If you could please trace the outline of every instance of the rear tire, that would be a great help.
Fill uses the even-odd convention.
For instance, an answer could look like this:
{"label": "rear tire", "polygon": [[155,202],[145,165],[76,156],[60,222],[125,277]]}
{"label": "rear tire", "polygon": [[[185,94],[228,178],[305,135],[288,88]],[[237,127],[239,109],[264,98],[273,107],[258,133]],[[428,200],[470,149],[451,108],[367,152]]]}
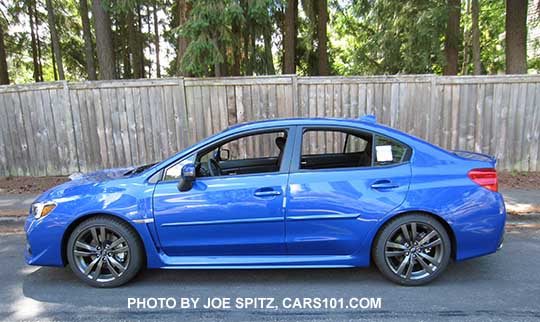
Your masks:
{"label": "rear tire", "polygon": [[416,213],[401,216],[385,224],[375,239],[373,251],[373,258],[377,267],[386,278],[398,284],[411,286],[427,284],[439,276],[449,264],[452,245],[448,233],[443,225],[434,218],[426,214]]}
{"label": "rear tire", "polygon": [[66,247],[68,261],[70,267],[77,277],[91,286],[103,288],[120,286],[133,279],[142,268],[144,261],[143,247],[139,237],[132,227],[118,219],[106,216],[97,216],[86,220],[79,224],[71,234]]}

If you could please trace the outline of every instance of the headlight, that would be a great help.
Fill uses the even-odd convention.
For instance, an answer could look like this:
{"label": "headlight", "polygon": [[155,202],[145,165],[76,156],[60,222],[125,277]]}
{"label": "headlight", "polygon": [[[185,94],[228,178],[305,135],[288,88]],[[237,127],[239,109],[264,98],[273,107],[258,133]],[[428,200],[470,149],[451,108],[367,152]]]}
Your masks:
{"label": "headlight", "polygon": [[42,218],[49,214],[56,206],[56,204],[52,202],[39,202],[33,204],[31,209],[32,213],[36,219]]}

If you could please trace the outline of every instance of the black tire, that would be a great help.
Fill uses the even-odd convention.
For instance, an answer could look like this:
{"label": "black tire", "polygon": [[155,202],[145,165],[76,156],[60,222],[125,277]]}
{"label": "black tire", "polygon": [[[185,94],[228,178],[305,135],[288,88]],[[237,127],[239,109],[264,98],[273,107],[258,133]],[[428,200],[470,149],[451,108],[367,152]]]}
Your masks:
{"label": "black tire", "polygon": [[373,259],[380,272],[388,279],[398,284],[410,286],[422,285],[430,282],[439,276],[449,264],[452,247],[448,233],[443,225],[434,218],[428,215],[419,213],[413,213],[398,217],[383,226],[375,239],[373,249]]}
{"label": "black tire", "polygon": [[144,251],[141,240],[133,228],[126,223],[113,217],[105,216],[96,216],[82,222],[74,229],[69,238],[66,249],[69,266],[77,277],[91,286],[102,288],[115,287],[125,284],[136,276],[143,266],[144,260]]}

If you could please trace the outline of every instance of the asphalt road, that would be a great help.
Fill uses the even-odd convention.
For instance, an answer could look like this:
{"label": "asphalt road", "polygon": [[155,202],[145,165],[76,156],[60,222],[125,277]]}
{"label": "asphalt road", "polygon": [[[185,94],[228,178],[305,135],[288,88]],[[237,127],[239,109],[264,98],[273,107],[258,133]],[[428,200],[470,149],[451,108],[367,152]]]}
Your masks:
{"label": "asphalt road", "polygon": [[[429,285],[421,287],[400,287],[384,280],[375,268],[344,269],[284,270],[207,270],[191,271],[153,270],[142,273],[134,282],[117,289],[96,289],[88,287],[78,281],[68,268],[33,267],[25,265],[22,253],[25,238],[20,234],[0,234],[0,318],[9,321],[122,321],[126,320],[205,321],[237,320],[258,321],[346,321],[350,320],[389,321],[540,321],[540,259],[540,228],[529,229],[514,229],[507,233],[505,247],[496,254],[460,263],[453,263],[441,278]],[[128,308],[129,297],[163,298],[200,297],[202,302],[214,297],[255,297],[274,298],[278,304],[285,298],[334,298],[368,297],[381,298],[381,308],[368,310],[346,308],[340,309],[286,309],[280,306],[276,309],[205,309],[201,307],[194,309],[142,309]]]}

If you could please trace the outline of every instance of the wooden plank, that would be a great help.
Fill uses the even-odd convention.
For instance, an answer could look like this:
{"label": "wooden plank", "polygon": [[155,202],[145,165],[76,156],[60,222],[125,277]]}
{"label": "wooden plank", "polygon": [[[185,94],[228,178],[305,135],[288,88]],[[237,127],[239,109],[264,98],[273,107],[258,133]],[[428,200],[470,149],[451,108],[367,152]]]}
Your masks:
{"label": "wooden plank", "polygon": [[217,127],[216,132],[220,132],[224,130],[228,127],[228,120],[227,97],[227,87],[221,86],[217,88],[218,96],[218,100],[217,104],[219,112],[218,129]]}
{"label": "wooden plank", "polygon": [[129,88],[125,87],[123,95],[125,98],[125,105],[127,128],[127,136],[130,153],[129,158],[131,165],[138,165],[144,163],[140,159],[141,152],[140,151],[140,147],[138,144],[138,137],[136,119],[136,109],[140,108],[139,106],[135,106],[133,100],[133,88]]}
{"label": "wooden plank", "polygon": [[207,86],[209,93],[209,112],[211,113],[210,126],[210,135],[216,133],[220,132],[220,118],[221,116],[219,108],[219,99],[218,86]]}
{"label": "wooden plank", "polygon": [[238,123],[237,115],[236,94],[236,87],[232,86],[227,86],[226,88],[226,92],[227,100],[226,98],[227,106],[227,125],[230,126],[234,125]]}
{"label": "wooden plank", "polygon": [[141,90],[140,88],[131,88],[132,96],[133,110],[135,114],[135,126],[136,140],[138,155],[138,163],[143,164],[151,163],[150,157],[151,151],[149,154],[147,144],[145,138],[145,107],[142,103]]}
{"label": "wooden plank", "polygon": [[509,114],[509,109],[511,97],[510,98],[511,94],[509,90],[506,86],[501,86],[500,116],[498,119],[498,124],[499,134],[498,143],[496,148],[498,157],[500,159],[501,167],[507,170],[511,169],[511,163],[509,159],[510,156],[507,154],[505,149],[507,140],[507,122]]}
{"label": "wooden plank", "polygon": [[80,168],[82,172],[88,172],[91,170],[89,166],[92,162],[91,149],[91,143],[89,135],[89,128],[90,126],[86,103],[84,95],[81,95],[81,90],[70,90],[70,94],[72,105],[75,134],[77,139]]}
{"label": "wooden plank", "polygon": [[15,160],[13,152],[17,148],[12,139],[11,132],[12,132],[10,123],[8,120],[7,104],[6,102],[8,94],[6,93],[0,93],[0,162],[2,165],[2,172],[0,176],[9,176],[16,175]]}
{"label": "wooden plank", "polygon": [[[150,102],[153,102],[152,107],[153,113],[156,117],[158,126],[154,130],[154,135],[159,137],[159,153],[157,156],[157,161],[162,160],[168,157],[168,153],[167,149],[168,145],[168,132],[166,119],[166,115],[164,107],[164,102],[163,87],[152,87],[149,92],[154,94],[150,97],[154,99]],[[159,129],[159,132],[156,132],[156,129]]]}
{"label": "wooden plank", "polygon": [[146,146],[147,155],[147,162],[153,162],[159,160],[159,138],[156,131],[157,127],[155,117],[155,112],[152,105],[151,100],[150,92],[148,87],[143,87],[140,91],[144,118],[144,130]]}
{"label": "wooden plank", "polygon": [[482,124],[483,122],[482,131],[482,135],[481,146],[480,150],[490,155],[494,155],[494,151],[491,150],[490,143],[491,138],[493,134],[491,121],[492,122],[494,110],[493,105],[493,84],[481,84],[484,89],[483,95],[482,116]]}
{"label": "wooden plank", "polygon": [[165,147],[164,145],[164,150],[166,150],[166,157],[170,156],[174,154],[178,151],[176,119],[177,118],[176,111],[174,107],[173,90],[173,86],[163,86],[161,88],[163,100],[163,104],[162,108],[166,126],[167,130],[167,143]]}
{"label": "wooden plank", "polygon": [[497,161],[497,167],[502,169],[502,165],[500,161],[500,156],[498,153],[498,146],[500,131],[501,102],[502,97],[501,84],[493,84],[493,103],[491,109],[491,136],[489,141],[490,149],[491,154],[496,157]]}
{"label": "wooden plank", "polygon": [[465,149],[469,151],[474,151],[475,147],[474,138],[475,140],[475,129],[478,125],[476,123],[476,111],[475,106],[476,102],[477,90],[477,84],[472,84],[470,85],[466,85],[468,89],[467,108],[466,106],[467,111],[466,144]]}
{"label": "wooden plank", "polygon": [[540,110],[538,107],[540,104],[540,83],[534,83],[534,101],[533,106],[534,106],[532,118],[531,137],[531,142],[534,143],[530,145],[530,165],[529,167],[530,171],[540,171],[540,159],[539,146],[538,142],[540,142]]}
{"label": "wooden plank", "polygon": [[200,139],[203,139],[213,134],[212,125],[212,109],[210,103],[210,95],[208,86],[200,86],[199,90],[200,90],[200,109],[201,115],[200,113],[202,123],[201,124],[202,135],[200,135]]}
{"label": "wooden plank", "polygon": [[[482,146],[482,140],[486,129],[484,119],[484,106],[485,88],[485,84],[478,84],[475,86],[477,89],[477,94],[475,100],[475,120],[476,118],[474,136],[473,141],[474,149],[473,151],[483,153]],[[487,154],[487,151],[483,152]]]}
{"label": "wooden plank", "polygon": [[179,148],[184,149],[188,147],[190,140],[188,128],[191,126],[188,122],[188,119],[185,93],[184,80],[182,79],[179,84],[175,93],[175,97],[177,100],[176,108],[177,106],[178,121],[177,125],[179,130],[177,133],[180,137],[179,142]]}
{"label": "wooden plank", "polygon": [[5,106],[8,108],[7,112],[9,119],[10,117],[9,123],[13,125],[14,132],[10,134],[15,138],[16,146],[14,146],[15,152],[15,158],[17,161],[17,175],[32,175],[34,174],[32,162],[34,161],[30,158],[29,142],[28,141],[24,121],[22,105],[22,94],[13,91],[10,96],[10,100],[9,105]]}
{"label": "wooden plank", "polygon": [[101,104],[103,120],[103,136],[106,143],[107,150],[106,151],[106,158],[107,162],[105,167],[110,168],[116,166],[114,149],[116,148],[115,142],[113,141],[112,130],[111,115],[112,113],[110,99],[110,89],[106,89],[98,90],[96,89],[94,93],[94,98],[97,94],[101,99]]}
{"label": "wooden plank", "polygon": [[97,89],[92,89],[87,95],[91,96],[94,103],[96,122],[96,130],[97,140],[99,147],[99,154],[101,162],[100,164],[95,166],[95,168],[102,168],[106,167],[110,165],[109,156],[109,146],[113,142],[108,141],[106,136],[105,119],[106,116],[102,104],[103,97],[101,91]]}
{"label": "wooden plank", "polygon": [[95,171],[100,169],[102,164],[102,159],[100,153],[98,130],[97,123],[98,113],[92,92],[88,89],[83,89],[85,90],[80,90],[81,95],[86,102],[88,121],[90,125],[88,134],[90,145],[87,149],[89,150],[92,157],[89,164],[87,165],[90,171]]}
{"label": "wooden plank", "polygon": [[197,138],[197,127],[195,123],[195,109],[194,105],[195,97],[195,92],[194,94],[195,88],[193,87],[185,87],[186,109],[186,115],[188,120],[189,128],[189,136],[188,134],[189,141],[189,145],[194,144]]}
{"label": "wooden plank", "polygon": [[[534,113],[535,107],[534,103],[535,95],[535,85],[530,83],[526,85],[526,94],[524,108],[524,115],[525,119],[522,128],[522,150],[520,151],[521,159],[522,171],[531,171],[531,153],[530,146],[535,143],[532,140],[532,132]],[[537,145],[540,143],[536,140]]]}
{"label": "wooden plank", "polygon": [[40,92],[41,96],[43,115],[43,122],[45,126],[46,136],[46,140],[47,158],[45,159],[46,165],[46,171],[47,175],[58,175],[62,174],[62,170],[60,164],[58,149],[58,143],[56,131],[56,124],[51,107],[50,94],[48,90],[44,90]]}

